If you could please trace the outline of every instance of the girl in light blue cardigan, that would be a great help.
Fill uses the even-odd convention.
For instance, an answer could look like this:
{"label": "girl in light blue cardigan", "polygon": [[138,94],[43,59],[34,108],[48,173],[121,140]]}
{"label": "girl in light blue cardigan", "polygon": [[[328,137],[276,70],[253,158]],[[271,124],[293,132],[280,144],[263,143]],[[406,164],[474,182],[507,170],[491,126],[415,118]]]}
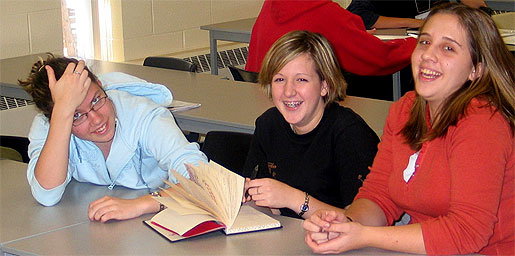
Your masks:
{"label": "girl in light blue cardigan", "polygon": [[[84,62],[66,58],[56,58],[50,54],[47,60],[35,63],[28,79],[19,82],[33,98],[38,108],[42,112],[35,117],[29,134],[30,143],[28,152],[30,159],[27,172],[27,176],[34,198],[40,203],[46,206],[52,206],[59,202],[67,185],[73,178],[80,182],[88,182],[106,186],[110,189],[117,185],[135,189],[143,189],[154,190],[163,184],[164,179],[177,182],[169,170],[175,170],[188,178],[185,163],[196,164],[200,161],[207,161],[206,157],[199,149],[198,144],[188,142],[177,125],[170,111],[166,107],[172,103],[172,94],[165,86],[151,83],[123,73],[108,73],[98,78],[89,71]],[[104,222],[111,219],[128,219],[160,210],[160,204],[148,195],[134,199],[123,199],[105,196],[91,203],[88,210],[90,220]]]}

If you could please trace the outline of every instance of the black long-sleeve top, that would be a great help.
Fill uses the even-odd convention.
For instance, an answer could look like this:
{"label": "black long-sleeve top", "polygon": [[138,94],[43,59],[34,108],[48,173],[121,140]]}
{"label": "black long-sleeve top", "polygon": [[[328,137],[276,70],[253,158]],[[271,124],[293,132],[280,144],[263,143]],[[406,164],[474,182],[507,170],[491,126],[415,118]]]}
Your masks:
{"label": "black long-sleeve top", "polygon": [[[290,126],[276,108],[269,109],[256,120],[256,128],[244,169],[244,176],[249,177],[256,165],[260,167],[256,178],[273,178],[305,192],[323,202],[342,208],[351,203],[369,170],[377,151],[378,137],[362,118],[351,110],[334,103],[327,106],[320,122],[314,130],[306,134],[298,135],[293,132]],[[292,217],[298,217],[299,210],[295,211],[285,208],[281,209],[281,214]]]}
{"label": "black long-sleeve top", "polygon": [[374,25],[380,16],[405,18],[415,18],[415,16],[428,11],[433,7],[444,2],[449,2],[445,0],[375,0],[352,0],[351,4],[345,9],[361,17],[367,29],[372,29]]}

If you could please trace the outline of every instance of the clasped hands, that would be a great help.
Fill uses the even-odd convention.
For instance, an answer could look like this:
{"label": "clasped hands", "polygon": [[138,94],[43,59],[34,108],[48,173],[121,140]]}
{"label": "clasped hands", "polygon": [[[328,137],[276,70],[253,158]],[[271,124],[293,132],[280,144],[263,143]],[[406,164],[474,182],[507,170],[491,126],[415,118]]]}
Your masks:
{"label": "clasped hands", "polygon": [[339,253],[363,247],[360,243],[359,233],[361,234],[362,225],[358,223],[352,222],[346,216],[343,211],[325,210],[318,210],[303,222],[303,228],[306,230],[305,241],[310,248],[316,253]]}

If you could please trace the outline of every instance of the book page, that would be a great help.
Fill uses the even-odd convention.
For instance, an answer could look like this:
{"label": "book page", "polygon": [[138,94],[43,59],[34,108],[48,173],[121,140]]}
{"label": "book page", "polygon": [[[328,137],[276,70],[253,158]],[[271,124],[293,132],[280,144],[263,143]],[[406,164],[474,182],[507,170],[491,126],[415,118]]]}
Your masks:
{"label": "book page", "polygon": [[[217,206],[204,191],[202,188],[190,180],[172,170],[172,174],[177,178],[181,185],[181,186],[176,185],[170,182],[165,180],[164,182],[170,186],[174,191],[180,193],[183,197],[199,207],[209,212],[213,216],[219,219],[218,220],[223,222],[223,216],[220,215],[221,210]],[[162,190],[173,198],[176,198],[177,196],[167,190]]]}
{"label": "book page", "polygon": [[227,234],[232,234],[257,231],[268,229],[278,228],[282,227],[279,221],[263,213],[249,205],[242,205],[240,209],[239,213],[234,223],[231,228],[227,228],[223,231]]}
{"label": "book page", "polygon": [[[157,198],[153,198],[168,208],[172,209],[179,214],[182,215],[200,214],[211,215],[209,212],[201,208],[200,208],[190,201],[183,199],[174,198],[170,197],[155,197]],[[178,201],[181,200],[180,202]]]}
{"label": "book page", "polygon": [[220,181],[216,171],[214,170],[212,165],[200,164],[198,166],[186,165],[191,180],[204,189],[208,194],[213,201],[218,207],[222,211],[224,211],[223,215],[225,220],[229,219],[229,216],[225,212],[225,208],[227,204],[224,199],[226,192],[223,187],[220,187]]}
{"label": "book page", "polygon": [[211,206],[215,209],[219,209],[221,211],[216,213],[223,217],[219,218],[226,226],[230,227],[237,216],[243,195],[244,181],[243,177],[227,169],[211,160],[208,164],[201,162],[197,166],[193,165],[186,165],[190,176],[190,180],[185,179],[185,184],[183,184],[182,177],[180,181],[185,190],[192,194],[197,193],[203,193],[200,191],[189,191],[201,188],[207,196],[203,196],[201,200],[199,196],[194,196],[203,202],[203,200],[210,201],[209,204],[216,204],[217,207]]}
{"label": "book page", "polygon": [[158,223],[158,224],[167,228],[182,236],[194,227],[204,222],[211,221],[216,221],[216,219],[208,215],[203,214],[181,215],[169,208],[160,212],[153,217],[151,221]]}
{"label": "book page", "polygon": [[185,206],[186,207],[193,207],[202,209],[208,212],[209,213],[216,212],[216,209],[211,208],[207,205],[201,201],[200,201],[192,195],[185,190],[183,188],[181,184],[174,184],[167,180],[164,180],[165,184],[169,185],[170,189],[163,189],[163,191],[180,204]]}
{"label": "book page", "polygon": [[217,203],[223,202],[220,206],[225,209],[226,220],[223,222],[229,227],[230,227],[238,214],[241,204],[241,200],[243,196],[244,182],[244,178],[241,176],[229,170],[213,161],[210,161],[209,164],[199,163],[198,167],[190,165],[190,178],[195,181],[196,178],[198,183],[207,182],[213,185],[207,189],[212,189],[209,193],[217,198]]}
{"label": "book page", "polygon": [[[230,227],[238,214],[239,208],[241,204],[241,198],[243,197],[244,179],[243,177],[229,170],[213,161],[210,161],[209,164],[201,163],[197,166],[189,165],[188,170],[190,173],[190,178],[198,184],[208,190],[213,199],[220,207],[225,209],[225,218],[224,223]],[[203,184],[211,184],[208,186],[203,186]]]}

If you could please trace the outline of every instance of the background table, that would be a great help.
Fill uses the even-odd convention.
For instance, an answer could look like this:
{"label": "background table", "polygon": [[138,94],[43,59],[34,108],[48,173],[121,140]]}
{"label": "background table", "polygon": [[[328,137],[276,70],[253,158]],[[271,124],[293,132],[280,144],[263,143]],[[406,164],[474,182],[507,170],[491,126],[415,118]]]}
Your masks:
{"label": "background table", "polygon": [[209,31],[210,43],[210,56],[211,74],[216,75],[218,74],[218,61],[217,40],[221,40],[235,42],[249,43],[251,35],[252,28],[257,18],[247,18],[249,19],[244,19],[227,22],[213,24],[202,26],[201,25],[200,29]]}
{"label": "background table", "polygon": [[[201,107],[196,109],[174,113],[177,123],[183,130],[205,134],[213,130],[253,133],[256,118],[273,105],[263,90],[255,84],[220,79],[216,76],[142,66],[138,65],[92,60],[87,60],[87,64],[91,70],[97,74],[117,71],[133,75],[151,82],[163,84],[172,91],[175,99],[182,101],[201,103]],[[387,101],[348,96],[341,104],[350,107],[363,118],[378,135],[382,135],[382,130],[391,102]],[[18,91],[18,95],[25,93],[17,84],[17,79],[23,79],[27,76],[33,62],[37,61],[37,56],[45,56],[40,54],[0,60],[0,71],[1,93],[7,88]],[[19,129],[27,130],[35,113],[33,105],[16,109],[0,111],[0,134],[6,135],[4,131],[15,132]],[[14,117],[23,119],[18,122]]]}
{"label": "background table", "polygon": [[[253,26],[257,18],[250,18],[248,19],[244,19],[201,26],[199,29],[208,30],[210,35],[210,54],[211,74],[218,75],[218,63],[217,40],[221,40],[237,42],[249,43]],[[400,72],[396,72],[392,74],[393,88],[393,100],[396,101],[401,97],[401,91]]]}

